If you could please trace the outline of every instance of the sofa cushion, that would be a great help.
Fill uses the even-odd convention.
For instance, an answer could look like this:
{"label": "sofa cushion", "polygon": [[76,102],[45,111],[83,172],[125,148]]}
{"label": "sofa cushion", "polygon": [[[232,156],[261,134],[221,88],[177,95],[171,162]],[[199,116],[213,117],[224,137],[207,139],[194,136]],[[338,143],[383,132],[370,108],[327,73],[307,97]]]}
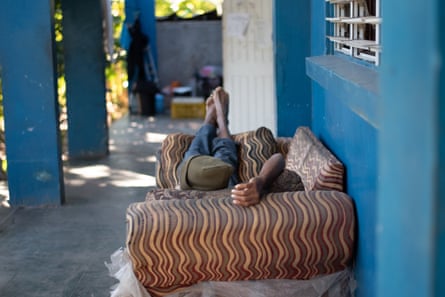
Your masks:
{"label": "sofa cushion", "polygon": [[299,127],[296,132],[290,144],[288,153],[286,157],[286,169],[292,170],[298,173],[302,180],[306,191],[317,190],[334,190],[343,191],[344,187],[344,168],[342,163],[319,141],[308,127]]}
{"label": "sofa cushion", "polygon": [[[268,128],[262,127],[256,130],[245,132],[233,135],[234,140],[238,145],[239,166],[238,171],[240,182],[245,182],[259,173],[265,161],[277,151],[277,144],[271,131]],[[167,136],[162,143],[158,156],[158,163],[156,169],[156,183],[159,188],[174,188],[179,184],[178,175],[178,168],[182,160],[184,155],[194,138],[194,135],[179,133],[175,133]]]}
{"label": "sofa cushion", "polygon": [[258,175],[263,165],[277,150],[277,144],[271,130],[265,127],[261,127],[256,130],[235,134],[233,137],[235,141],[239,144],[239,149],[238,158],[239,164],[238,173],[240,182],[246,182]]}
{"label": "sofa cushion", "polygon": [[333,191],[300,191],[292,192],[267,194],[258,205],[247,207],[234,206],[230,197],[202,199],[175,199],[159,201],[149,201],[131,204],[127,210],[127,238],[126,245],[135,276],[147,289],[152,296],[162,296],[202,281],[222,281],[276,279],[309,279],[318,275],[331,273],[342,270],[349,266],[353,258],[355,234],[355,214],[352,200],[344,193]]}

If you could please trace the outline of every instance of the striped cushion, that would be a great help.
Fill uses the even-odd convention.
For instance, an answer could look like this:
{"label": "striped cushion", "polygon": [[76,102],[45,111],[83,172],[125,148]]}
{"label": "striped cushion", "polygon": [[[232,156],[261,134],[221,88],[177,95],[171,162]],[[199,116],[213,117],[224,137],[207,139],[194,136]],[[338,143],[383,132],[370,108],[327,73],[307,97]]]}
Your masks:
{"label": "striped cushion", "polygon": [[[256,130],[233,135],[234,140],[239,144],[239,167],[238,171],[241,182],[245,182],[258,174],[263,164],[270,156],[276,152],[277,148],[275,139],[271,131],[264,126]],[[156,180],[158,188],[175,188],[179,182],[177,176],[177,171],[185,153],[189,147],[194,137],[193,135],[178,133],[167,135],[162,143],[160,151],[158,155],[158,163],[156,167]]]}
{"label": "striped cushion", "polygon": [[195,136],[187,134],[179,133],[174,134],[170,134],[166,137],[162,143],[159,155],[158,156],[158,163],[156,167],[156,183],[159,188],[175,188],[179,183],[177,171],[185,153],[189,147]]}
{"label": "striped cushion", "polygon": [[290,145],[286,160],[286,169],[292,170],[298,173],[302,180],[307,191],[316,190],[333,190],[344,191],[344,168],[342,163],[317,139],[308,127],[299,127],[296,132]]}
{"label": "striped cushion", "polygon": [[246,182],[258,175],[263,165],[277,150],[277,145],[274,137],[271,131],[268,128],[262,127],[254,131],[236,134],[233,137],[235,141],[239,144],[239,164],[238,173],[240,182]]}
{"label": "striped cushion", "polygon": [[277,152],[282,154],[285,158],[286,157],[289,150],[290,145],[293,138],[291,137],[278,137],[276,138],[277,148]]}
{"label": "striped cushion", "polygon": [[334,191],[307,191],[267,194],[260,204],[250,207],[238,207],[233,205],[230,198],[200,199],[178,199],[144,202],[131,204],[127,210],[127,248],[136,277],[147,289],[152,296],[163,296],[201,281],[221,281],[275,279],[305,279],[342,270],[349,266],[353,257],[355,220],[353,203],[346,194]]}

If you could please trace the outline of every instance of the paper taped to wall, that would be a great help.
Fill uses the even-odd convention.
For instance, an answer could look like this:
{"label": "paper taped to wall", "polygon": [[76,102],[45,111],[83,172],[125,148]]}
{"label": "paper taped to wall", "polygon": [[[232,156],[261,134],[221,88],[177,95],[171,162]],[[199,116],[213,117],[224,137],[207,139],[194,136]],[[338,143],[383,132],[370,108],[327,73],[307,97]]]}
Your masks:
{"label": "paper taped to wall", "polygon": [[226,29],[227,31],[227,35],[231,37],[235,37],[240,39],[244,39],[247,32],[248,27],[250,19],[248,14],[246,13],[231,13],[227,15],[227,25]]}

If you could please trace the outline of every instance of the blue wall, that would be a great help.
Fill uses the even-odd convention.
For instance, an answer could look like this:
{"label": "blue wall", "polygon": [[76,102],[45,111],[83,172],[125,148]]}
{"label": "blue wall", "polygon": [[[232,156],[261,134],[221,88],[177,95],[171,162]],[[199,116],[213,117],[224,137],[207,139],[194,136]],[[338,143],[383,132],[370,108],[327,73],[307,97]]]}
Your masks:
{"label": "blue wall", "polygon": [[346,191],[353,198],[356,208],[358,223],[358,239],[356,260],[354,266],[355,277],[358,285],[356,295],[362,297],[374,297],[376,293],[376,272],[377,268],[376,241],[378,170],[378,162],[379,104],[378,74],[374,68],[356,64],[344,56],[338,55],[326,55],[329,51],[326,40],[326,25],[325,19],[326,4],[325,0],[312,0],[311,52],[311,58],[306,59],[306,73],[312,80],[312,130],[331,151],[344,163],[346,170]]}
{"label": "blue wall", "polygon": [[[358,282],[358,296],[373,297],[375,293],[376,247],[376,238],[375,229],[376,221],[377,177],[378,164],[377,153],[377,137],[378,131],[375,120],[375,105],[369,103],[376,103],[376,94],[370,90],[354,83],[355,78],[361,80],[374,72],[374,71],[333,56],[309,58],[307,64],[308,75],[314,80],[312,93],[313,115],[312,130],[319,138],[343,163],[346,169],[346,192],[354,199],[358,221],[358,246],[355,267],[355,276]],[[349,77],[347,73],[353,73],[355,77]]]}
{"label": "blue wall", "polygon": [[358,222],[358,250],[354,269],[358,287],[355,295],[361,297],[426,296],[445,297],[445,196],[444,192],[445,142],[445,102],[443,61],[445,56],[444,5],[442,1],[399,0],[382,1],[381,11],[383,16],[382,33],[383,54],[380,67],[353,63],[351,59],[339,54],[327,55],[325,12],[326,0],[312,0],[311,57],[306,59],[306,72],[312,80],[312,130],[346,166],[346,191],[355,200]]}
{"label": "blue wall", "polygon": [[313,131],[330,150],[344,163],[346,170],[346,191],[355,201],[358,220],[358,246],[354,270],[358,285],[357,296],[374,297],[376,292],[376,232],[375,228],[377,220],[378,155],[379,107],[378,74],[374,68],[356,64],[341,56],[325,55],[330,51],[327,47],[325,14],[326,8],[326,0],[296,1],[289,0],[285,1],[275,1],[274,8],[275,47],[278,123],[278,134],[288,136],[299,125],[311,126]]}
{"label": "blue wall", "polygon": [[[280,136],[293,136],[297,126],[311,126],[311,83],[305,72],[305,57],[310,56],[310,44],[306,42],[301,42],[310,39],[310,5],[310,1],[281,0],[283,1],[274,1],[274,44],[275,66],[277,109],[277,134]],[[289,30],[294,25],[298,30]],[[295,18],[295,12],[298,12],[299,17]],[[291,64],[292,68],[288,69]]]}

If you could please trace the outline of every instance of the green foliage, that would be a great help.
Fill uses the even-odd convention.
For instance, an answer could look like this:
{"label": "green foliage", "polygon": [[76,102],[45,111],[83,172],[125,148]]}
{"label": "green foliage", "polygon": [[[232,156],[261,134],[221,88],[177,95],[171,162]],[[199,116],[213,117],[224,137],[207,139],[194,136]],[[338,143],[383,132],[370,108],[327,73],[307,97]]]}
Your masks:
{"label": "green foliage", "polygon": [[63,50],[63,27],[62,23],[63,17],[62,9],[61,0],[55,0],[54,21],[54,25],[55,47],[56,63],[58,79],[57,78],[58,84],[58,96],[59,104],[63,110],[66,105],[66,101],[65,90],[66,92],[64,73]]}
{"label": "green foliage", "polygon": [[189,18],[193,17],[197,15],[203,14],[209,11],[216,9],[215,5],[212,3],[207,1],[191,0],[186,0],[188,1],[183,1],[179,4],[177,12],[178,16],[184,18]]}
{"label": "green foliage", "polygon": [[156,0],[156,8],[155,13],[156,17],[164,17],[176,13],[179,17],[184,18],[189,18],[209,12],[215,10],[216,8],[215,4],[209,0],[185,0],[181,1],[161,0]]}
{"label": "green foliage", "polygon": [[163,17],[168,16],[174,13],[171,2],[166,0],[156,0],[155,5],[155,13],[156,17]]}

